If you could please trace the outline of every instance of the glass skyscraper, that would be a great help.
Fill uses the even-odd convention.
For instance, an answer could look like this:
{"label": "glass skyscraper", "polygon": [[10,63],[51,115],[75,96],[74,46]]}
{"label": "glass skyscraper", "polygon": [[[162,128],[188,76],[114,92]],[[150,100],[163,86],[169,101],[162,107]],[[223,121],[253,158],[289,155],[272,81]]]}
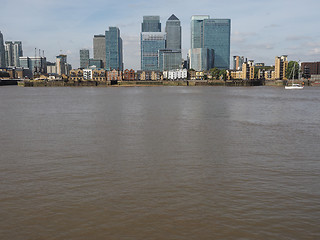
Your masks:
{"label": "glass skyscraper", "polygon": [[6,66],[5,59],[5,50],[4,45],[3,36],[0,30],[0,67],[4,67]]}
{"label": "glass skyscraper", "polygon": [[108,70],[112,70],[114,69],[120,71],[124,70],[123,69],[123,55],[122,44],[122,40],[120,36],[120,32],[119,28],[115,27],[109,27],[109,31],[105,31],[106,49],[106,64],[105,68]]}
{"label": "glass skyscraper", "polygon": [[143,16],[143,21],[141,25],[141,31],[144,32],[161,32],[161,28],[160,17],[158,16]]}
{"label": "glass skyscraper", "polygon": [[221,69],[230,69],[230,39],[231,19],[205,19],[203,27],[203,48],[214,49],[214,67]]}
{"label": "glass skyscraper", "polygon": [[166,34],[161,32],[161,25],[159,16],[143,16],[143,22],[141,25],[140,46],[141,48],[141,70],[159,70],[159,50],[165,49],[166,38]]}
{"label": "glass skyscraper", "polygon": [[102,60],[103,64],[102,68],[103,67],[105,67],[106,59],[106,44],[105,35],[94,35],[93,42],[93,58],[96,59]]}
{"label": "glass skyscraper", "polygon": [[[198,58],[190,55],[190,59],[194,59],[193,63],[190,61],[190,67],[194,69],[194,66],[198,67],[202,70],[208,70],[213,67],[221,69],[229,69],[230,65],[230,39],[231,19],[212,19],[207,15],[202,15],[198,16],[192,16],[191,23],[191,49],[190,54],[201,53],[206,53],[210,55],[206,57],[209,61],[206,65],[202,60],[200,64],[195,62]],[[197,48],[203,48],[208,50],[191,51]],[[215,54],[212,57],[211,54]]]}
{"label": "glass skyscraper", "polygon": [[172,14],[166,23],[165,31],[167,35],[166,40],[166,49],[179,50],[181,50],[181,29],[180,20],[173,14]]}
{"label": "glass skyscraper", "polygon": [[80,49],[80,68],[88,68],[89,66],[89,57],[90,59],[89,53],[89,49]]}
{"label": "glass skyscraper", "polygon": [[20,65],[19,57],[22,57],[23,55],[22,46],[22,42],[20,41],[16,41],[14,42],[10,41],[6,41],[5,44],[5,53],[6,65],[7,67],[12,66],[19,67]]}
{"label": "glass skyscraper", "polygon": [[158,63],[159,50],[164,49],[165,49],[166,34],[165,33],[157,32],[142,32],[141,35],[141,70],[159,70],[159,61]]}

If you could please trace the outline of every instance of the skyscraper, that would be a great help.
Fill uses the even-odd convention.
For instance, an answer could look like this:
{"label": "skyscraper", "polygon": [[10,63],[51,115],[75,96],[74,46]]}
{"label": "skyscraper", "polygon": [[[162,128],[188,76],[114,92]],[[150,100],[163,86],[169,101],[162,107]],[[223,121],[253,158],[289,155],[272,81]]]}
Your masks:
{"label": "skyscraper", "polygon": [[203,48],[214,49],[214,67],[221,69],[230,69],[230,41],[231,19],[205,19],[203,27]]}
{"label": "skyscraper", "polygon": [[17,41],[13,42],[13,65],[17,67],[20,67],[20,63],[19,58],[23,56],[22,43],[21,41]]}
{"label": "skyscraper", "polygon": [[10,41],[6,41],[5,44],[5,53],[6,65],[7,67],[12,66],[19,67],[20,65],[19,57],[22,57],[23,55],[22,46],[22,42],[20,41],[16,41],[14,42]]}
{"label": "skyscraper", "polygon": [[163,71],[180,69],[182,65],[181,42],[181,28],[180,21],[173,13],[166,22],[165,33],[166,31],[166,49],[164,50],[159,50],[159,70]]}
{"label": "skyscraper", "polygon": [[144,32],[161,32],[161,29],[160,16],[143,16],[143,21],[141,27],[141,31]]}
{"label": "skyscraper", "polygon": [[[208,56],[209,63],[206,64],[207,69],[203,65],[202,70],[208,70],[210,68],[215,67],[221,69],[229,69],[230,65],[230,39],[231,19],[212,19],[207,15],[200,15],[198,16],[192,16],[191,23],[191,49],[202,48],[210,49],[209,53],[213,53],[215,56]],[[202,53],[204,51],[198,50]],[[196,59],[191,56],[190,58]],[[191,54],[194,51],[190,51]],[[199,66],[198,62],[196,65]],[[191,63],[191,68],[193,68]]]}
{"label": "skyscraper", "polygon": [[109,27],[109,31],[105,31],[106,49],[106,64],[105,68],[108,70],[113,70],[113,69],[121,71],[123,70],[123,55],[122,44],[122,40],[120,36],[120,32],[119,28],[115,27]]}
{"label": "skyscraper", "polygon": [[161,32],[161,25],[159,16],[143,16],[143,20],[140,38],[141,56],[141,70],[159,70],[159,58],[158,53],[160,49],[165,49],[166,38],[166,34]]}
{"label": "skyscraper", "polygon": [[3,35],[0,30],[0,67],[4,67],[6,66],[5,59],[5,50],[3,38]]}
{"label": "skyscraper", "polygon": [[97,60],[102,60],[103,64],[102,68],[103,67],[105,67],[106,63],[106,42],[105,35],[94,35],[93,42],[93,58]]}
{"label": "skyscraper", "polygon": [[157,32],[142,32],[141,35],[141,70],[159,70],[159,64],[158,57],[159,50],[164,49],[165,49],[166,35],[165,33]]}
{"label": "skyscraper", "polygon": [[80,68],[88,68],[89,66],[89,57],[90,59],[89,53],[89,49],[80,49]]}
{"label": "skyscraper", "polygon": [[64,74],[68,74],[67,59],[67,55],[60,54],[59,56],[56,56],[56,66],[57,74],[60,75]]}
{"label": "skyscraper", "polygon": [[179,50],[181,50],[181,28],[180,21],[173,13],[169,18],[166,23],[165,31],[167,35],[166,40],[166,49]]}

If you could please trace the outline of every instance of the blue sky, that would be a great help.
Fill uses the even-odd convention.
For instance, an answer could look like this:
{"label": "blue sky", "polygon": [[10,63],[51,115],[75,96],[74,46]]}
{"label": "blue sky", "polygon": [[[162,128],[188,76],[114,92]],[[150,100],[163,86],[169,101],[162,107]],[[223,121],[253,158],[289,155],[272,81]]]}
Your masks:
{"label": "blue sky", "polygon": [[79,49],[88,48],[92,57],[93,53],[92,49],[93,35],[102,34],[111,26],[119,26],[123,40],[124,62],[125,68],[140,69],[140,54],[139,37],[142,19],[144,15],[160,15],[163,31],[167,20],[173,12],[180,20],[182,27],[182,35],[183,57],[186,58],[186,53],[190,46],[190,19],[192,15],[208,15],[212,18],[231,18],[231,56],[240,55],[258,62],[264,62],[269,65],[274,64],[275,56],[286,54],[290,60],[313,61],[320,61],[320,41],[319,18],[320,0],[314,0],[230,0],[220,1],[210,0],[183,0],[164,0],[160,1],[148,0],[93,0],[89,1],[80,0],[76,1],[66,0],[0,0],[1,11],[0,18],[0,30],[4,36],[4,40],[23,41],[24,56],[34,56],[34,48],[44,50],[48,61],[55,61],[55,57],[61,53],[67,54],[69,63],[75,68],[79,67]]}

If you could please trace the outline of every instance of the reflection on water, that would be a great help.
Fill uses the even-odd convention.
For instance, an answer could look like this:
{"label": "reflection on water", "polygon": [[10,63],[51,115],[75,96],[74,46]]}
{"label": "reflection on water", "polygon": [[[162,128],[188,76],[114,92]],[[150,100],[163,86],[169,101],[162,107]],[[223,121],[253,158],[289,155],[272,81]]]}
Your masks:
{"label": "reflection on water", "polygon": [[315,239],[319,238],[320,205],[319,148],[320,130],[318,126],[320,111],[318,107],[320,97],[318,88],[306,88],[298,93],[278,88],[259,87],[245,88],[204,87],[110,88],[33,88],[1,87],[0,92],[0,114],[1,118],[0,143],[1,161],[0,216],[0,239]]}

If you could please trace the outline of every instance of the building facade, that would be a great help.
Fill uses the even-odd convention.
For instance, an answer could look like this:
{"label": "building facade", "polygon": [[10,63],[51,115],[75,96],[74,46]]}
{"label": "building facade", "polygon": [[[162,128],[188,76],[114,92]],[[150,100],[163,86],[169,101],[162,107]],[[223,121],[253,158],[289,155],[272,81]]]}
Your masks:
{"label": "building facade", "polygon": [[181,50],[163,49],[162,49],[158,51],[158,61],[159,69],[160,71],[164,71],[180,69],[182,68],[182,61]]}
{"label": "building facade", "polygon": [[167,36],[166,37],[166,49],[179,50],[181,50],[181,24],[179,19],[173,14],[169,17],[169,18],[166,23],[165,31]]}
{"label": "building facade", "polygon": [[159,70],[158,54],[159,50],[164,49],[165,49],[166,35],[165,33],[157,32],[142,32],[141,35],[141,70],[146,70],[150,71],[155,70]]}
{"label": "building facade", "polygon": [[104,68],[106,64],[106,42],[105,35],[94,35],[93,42],[93,58],[96,59],[102,60],[103,63],[102,68]]}
{"label": "building facade", "polygon": [[301,68],[302,76],[306,78],[311,78],[311,75],[319,75],[320,73],[320,62],[302,62],[301,64]]}
{"label": "building facade", "polygon": [[[191,49],[200,48],[205,48],[214,51],[213,59],[208,58],[210,62],[202,66],[211,67],[212,60],[214,63],[214,67],[221,69],[229,69],[230,65],[230,45],[231,23],[231,19],[212,19],[207,15],[197,15],[191,17]],[[200,70],[209,70],[208,68],[206,69],[204,68]],[[189,67],[193,68],[192,66]],[[189,57],[192,58],[192,56]]]}
{"label": "building facade", "polygon": [[43,74],[47,73],[47,69],[46,58],[44,57],[20,57],[19,60],[19,66],[25,69],[29,69],[31,73],[32,77],[39,76],[42,74]]}
{"label": "building facade", "polygon": [[19,58],[23,56],[22,43],[21,41],[6,41],[5,44],[5,52],[6,66],[9,67],[18,67],[20,66],[20,62]]}
{"label": "building facade", "polygon": [[283,55],[279,57],[277,55],[275,58],[275,79],[278,80],[287,80],[286,75],[286,71],[288,67],[288,64],[287,55]]}
{"label": "building facade", "polygon": [[233,70],[242,70],[242,64],[243,64],[245,60],[244,61],[244,56],[233,56]]}
{"label": "building facade", "polygon": [[141,31],[144,32],[161,32],[161,29],[160,16],[143,16],[143,21],[141,25]]}
{"label": "building facade", "polygon": [[66,55],[60,54],[62,55],[56,56],[56,66],[57,74],[60,75],[68,75],[68,69],[69,71],[67,61],[67,55]]}
{"label": "building facade", "polygon": [[130,69],[126,69],[125,71],[124,69],[123,76],[123,80],[126,81],[132,81],[136,80],[135,75],[135,71],[132,69],[128,70]]}
{"label": "building facade", "polygon": [[80,68],[88,68],[89,66],[89,60],[90,58],[89,49],[80,49]]}
{"label": "building facade", "polygon": [[190,69],[194,69],[195,71],[199,71],[208,70],[214,67],[214,51],[213,49],[201,48],[193,48],[195,49],[190,49],[189,52],[190,59],[189,60]]}
{"label": "building facade", "polygon": [[3,35],[0,30],[0,67],[6,67],[5,56],[5,49],[4,44]]}
{"label": "building facade", "polygon": [[105,31],[106,49],[106,64],[105,68],[108,70],[112,70],[114,69],[120,71],[124,70],[123,69],[123,55],[122,44],[122,40],[120,36],[120,32],[119,28],[115,27],[109,27],[109,31]]}

